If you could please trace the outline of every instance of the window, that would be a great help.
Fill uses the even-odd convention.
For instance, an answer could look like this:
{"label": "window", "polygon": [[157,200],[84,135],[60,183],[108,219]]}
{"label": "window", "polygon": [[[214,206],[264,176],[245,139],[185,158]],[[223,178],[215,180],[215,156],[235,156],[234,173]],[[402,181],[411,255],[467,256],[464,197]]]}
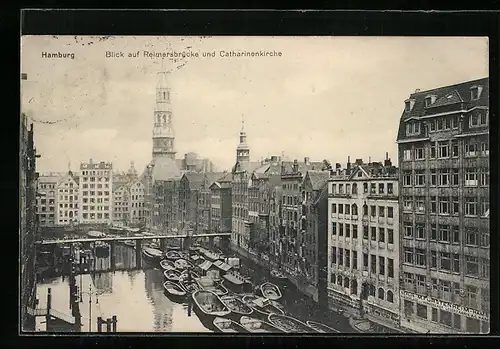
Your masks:
{"label": "window", "polygon": [[405,236],[407,238],[412,238],[413,236],[413,226],[411,225],[406,225],[404,226]]}
{"label": "window", "polygon": [[374,217],[376,217],[376,206],[372,205],[370,208],[371,212],[371,216]]}
{"label": "window", "polygon": [[350,224],[346,224],[345,227],[345,236],[348,238],[350,238]]}
{"label": "window", "polygon": [[439,118],[435,121],[437,121],[437,130],[440,131],[444,129],[444,122],[443,118]]}
{"label": "window", "polygon": [[471,100],[475,100],[479,99],[479,88],[474,86],[474,87],[471,88]]}
{"label": "window", "polygon": [[459,226],[453,225],[452,228],[452,243],[457,244],[461,243],[460,242],[460,233]]}
{"label": "window", "polygon": [[458,186],[459,184],[459,170],[457,169],[452,169],[451,185],[454,186]]}
{"label": "window", "polygon": [[424,148],[415,148],[415,160],[420,160],[425,159],[425,155]]}
{"label": "window", "polygon": [[371,263],[370,262],[371,269],[371,273],[376,273],[376,256],[374,255],[370,255]]}
{"label": "window", "polygon": [[376,227],[371,227],[371,239],[372,241],[376,241]]}
{"label": "window", "polygon": [[440,197],[439,202],[439,214],[446,214],[446,215],[450,214],[450,205],[449,198],[445,197]]}
{"label": "window", "polygon": [[479,276],[479,262],[477,257],[467,256],[466,257],[466,275],[471,276]]}
{"label": "window", "polygon": [[411,149],[405,149],[403,152],[403,159],[404,161],[408,161],[412,160],[411,157]]}
{"label": "window", "polygon": [[431,203],[431,213],[437,213],[437,198],[436,196],[432,196],[430,197]]}
{"label": "window", "polygon": [[343,211],[343,207],[345,207],[341,204],[339,204],[338,207],[338,212],[339,214],[343,214],[344,213]]}
{"label": "window", "polygon": [[431,169],[430,176],[430,185],[433,186],[437,186],[437,180],[436,171],[435,169]]}
{"label": "window", "polygon": [[416,265],[423,266],[427,265],[426,264],[425,261],[426,257],[425,250],[421,249],[416,249]]}
{"label": "window", "polygon": [[446,158],[450,156],[449,147],[449,146],[448,142],[439,142],[438,149],[438,156],[441,158]]}
{"label": "window", "polygon": [[427,320],[427,306],[423,305],[417,303],[417,316],[423,319]]}
{"label": "window", "polygon": [[367,270],[368,268],[368,255],[367,253],[363,253],[363,270]]}
{"label": "window", "polygon": [[477,170],[473,168],[471,169],[466,169],[465,174],[465,186],[477,186],[478,184],[478,177],[476,171]]}
{"label": "window", "polygon": [[375,194],[376,192],[376,185],[375,183],[371,183],[370,186],[370,192],[371,194]]}
{"label": "window", "polygon": [[477,199],[473,197],[474,198],[465,198],[465,215],[468,216],[477,216],[478,212],[477,211]]}
{"label": "window", "polygon": [[436,129],[436,127],[435,120],[430,120],[429,123],[429,128],[430,132],[434,132]]}
{"label": "window", "polygon": [[339,223],[338,228],[339,226],[339,236],[343,236],[344,235],[343,233],[344,225],[343,223]]}
{"label": "window", "polygon": [[476,227],[465,227],[466,243],[468,245],[474,246],[478,246],[479,244],[479,236],[478,231]]}
{"label": "window", "polygon": [[388,235],[388,242],[389,244],[393,244],[394,242],[394,234],[393,229],[387,229]]}
{"label": "window", "polygon": [[441,225],[440,223],[439,228],[439,240],[443,242],[449,242],[451,241],[450,234],[450,226],[448,225]]}
{"label": "window", "polygon": [[332,204],[331,206],[332,212],[332,214],[335,214],[336,213],[336,209],[337,205],[336,204]]}
{"label": "window", "polygon": [[426,238],[425,229],[425,224],[417,224],[416,227],[416,238],[419,239],[424,239]]}
{"label": "window", "polygon": [[332,247],[332,257],[331,262],[332,264],[336,264],[337,262],[337,251],[336,247]]}
{"label": "window", "polygon": [[440,310],[440,320],[439,322],[444,325],[451,327],[452,325],[452,316],[451,312]]}
{"label": "window", "polygon": [[450,176],[449,169],[441,169],[439,170],[438,181],[438,185],[441,186],[449,186],[450,184]]}
{"label": "window", "polygon": [[477,309],[478,307],[477,301],[478,295],[478,288],[474,286],[466,286],[467,290],[466,292],[467,294],[466,302],[467,306],[472,307],[470,308]]}
{"label": "window", "polygon": [[379,242],[385,242],[385,228],[379,228]]}
{"label": "window", "polygon": [[461,272],[460,271],[460,255],[458,254],[453,254],[452,257],[452,272],[457,273]]}
{"label": "window", "polygon": [[426,294],[426,277],[423,275],[416,275],[417,290],[417,293],[422,294]]}
{"label": "window", "polygon": [[437,153],[436,149],[436,145],[435,143],[431,143],[430,148],[430,158],[432,159],[436,158]]}
{"label": "window", "polygon": [[459,155],[459,147],[457,142],[456,141],[452,141],[451,146],[451,156],[454,157],[458,157]]}
{"label": "window", "polygon": [[384,300],[385,293],[383,289],[384,288],[379,288],[378,291],[378,298],[382,300]]}
{"label": "window", "polygon": [[343,265],[344,255],[344,250],[343,248],[339,248],[338,250],[339,254],[338,261],[338,265],[342,266]]}
{"label": "window", "polygon": [[345,204],[345,213],[346,215],[350,215],[350,206],[349,204]]}
{"label": "window", "polygon": [[435,308],[431,308],[431,320],[434,322],[438,322],[438,310]]}
{"label": "window", "polygon": [[406,316],[409,317],[413,316],[414,312],[414,304],[412,301],[404,300],[404,311]]}
{"label": "window", "polygon": [[467,157],[472,157],[477,156],[477,149],[476,144],[471,141],[469,141],[464,144],[464,150],[465,154],[463,154]]}
{"label": "window", "polygon": [[358,255],[357,251],[352,251],[352,256],[353,260],[351,261],[353,261],[352,266],[353,269],[357,269],[358,268],[357,263],[357,253]]}
{"label": "window", "polygon": [[425,172],[423,171],[416,171],[415,176],[415,186],[424,186],[425,184]]}
{"label": "window", "polygon": [[332,235],[336,235],[337,233],[337,224],[338,223],[334,222],[332,224]]}
{"label": "window", "polygon": [[406,197],[406,195],[403,199],[403,210],[406,211],[411,211],[413,210],[412,205],[412,201],[411,197]]}
{"label": "window", "polygon": [[[368,185],[367,183],[363,183],[363,191],[364,193],[368,193]],[[361,173],[360,171],[359,173]]]}
{"label": "window", "polygon": [[385,207],[381,206],[379,206],[379,217],[384,217],[385,215]]}
{"label": "window", "polygon": [[385,189],[384,187],[384,183],[379,183],[379,194],[384,194]]}
{"label": "window", "polygon": [[440,264],[441,270],[449,271],[451,270],[450,253],[441,252]]}
{"label": "window", "polygon": [[346,268],[350,268],[350,253],[351,251],[346,249],[345,252],[345,266]]}
{"label": "window", "polygon": [[353,204],[351,208],[352,214],[353,215],[357,216],[358,214],[358,208],[356,204]]}
{"label": "window", "polygon": [[411,173],[412,172],[407,171],[403,172],[403,186],[411,186]]}
{"label": "window", "polygon": [[429,107],[432,103],[432,101],[431,97],[427,97],[424,99],[425,103],[425,107]]}
{"label": "window", "polygon": [[489,154],[489,145],[488,141],[481,143],[481,155],[486,156],[490,155]]}
{"label": "window", "polygon": [[435,251],[431,251],[431,267],[432,269],[436,269],[437,267],[437,252]]}
{"label": "window", "polygon": [[358,226],[354,224],[352,226],[352,237],[353,239],[357,239],[358,235]]}
{"label": "window", "polygon": [[481,168],[479,168],[478,171],[478,175],[479,185],[482,186],[489,186],[489,182],[490,178],[489,169]]}
{"label": "window", "polygon": [[407,263],[413,264],[413,250],[409,248],[404,248],[404,262]]}
{"label": "window", "polygon": [[379,256],[379,274],[385,276],[385,257],[381,256]]}
{"label": "window", "polygon": [[406,101],[405,104],[405,112],[409,112],[411,109],[411,103],[410,101]]}
{"label": "window", "polygon": [[394,207],[387,207],[387,214],[388,218],[392,218],[394,217],[393,208]]}
{"label": "window", "polygon": [[425,197],[421,196],[417,197],[416,198],[416,212],[419,213],[425,213]]}
{"label": "window", "polygon": [[369,240],[368,239],[368,226],[363,226],[363,239]]}
{"label": "window", "polygon": [[364,216],[368,215],[368,207],[365,203],[365,205],[363,205],[363,215],[366,215]]}
{"label": "window", "polygon": [[487,126],[487,119],[488,117],[487,112],[483,111],[476,111],[471,114],[470,119],[470,127],[472,128],[476,127]]}

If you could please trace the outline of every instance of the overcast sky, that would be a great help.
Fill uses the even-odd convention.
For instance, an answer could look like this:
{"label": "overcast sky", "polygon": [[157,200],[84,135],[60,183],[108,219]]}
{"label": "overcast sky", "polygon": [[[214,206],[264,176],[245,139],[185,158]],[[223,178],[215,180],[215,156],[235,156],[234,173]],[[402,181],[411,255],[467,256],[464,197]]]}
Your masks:
{"label": "overcast sky", "polygon": [[[386,151],[394,161],[397,157],[396,134],[405,99],[416,89],[423,90],[488,76],[488,38],[308,37],[210,37],[113,37],[103,40],[93,37],[68,37],[32,36],[22,38],[22,71],[28,75],[28,81],[23,82],[22,109],[34,118],[36,148],[42,156],[36,164],[40,172],[68,170],[68,161],[74,171],[81,162],[91,158],[95,161],[111,161],[118,170],[126,170],[132,160],[140,172],[151,159],[153,114],[155,103],[155,90],[161,59],[143,58],[143,50],[165,52],[169,50],[198,52],[201,56],[174,63],[165,60],[165,65],[185,65],[168,75],[171,88],[177,158],[191,151],[210,158],[222,169],[228,169],[235,163],[235,153],[243,114],[252,160],[283,153],[291,159],[309,156],[313,161],[327,159],[345,164],[347,157],[382,160]],[[242,57],[220,58],[220,50],[265,50],[282,52],[281,57]],[[105,58],[106,51],[127,53],[141,51],[138,58]],[[42,52],[76,54],[74,59],[42,58]],[[200,53],[215,51],[216,58],[203,58]]]}

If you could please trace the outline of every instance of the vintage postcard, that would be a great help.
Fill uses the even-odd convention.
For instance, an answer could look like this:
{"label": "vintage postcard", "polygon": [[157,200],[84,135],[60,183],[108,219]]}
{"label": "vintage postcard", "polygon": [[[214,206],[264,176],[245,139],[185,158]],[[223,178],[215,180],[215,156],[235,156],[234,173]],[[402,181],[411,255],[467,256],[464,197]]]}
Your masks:
{"label": "vintage postcard", "polygon": [[20,310],[22,332],[104,332],[359,333],[388,333],[489,334],[490,313],[489,102],[488,38],[476,37],[329,37],[23,36],[21,42],[20,227],[21,279]]}

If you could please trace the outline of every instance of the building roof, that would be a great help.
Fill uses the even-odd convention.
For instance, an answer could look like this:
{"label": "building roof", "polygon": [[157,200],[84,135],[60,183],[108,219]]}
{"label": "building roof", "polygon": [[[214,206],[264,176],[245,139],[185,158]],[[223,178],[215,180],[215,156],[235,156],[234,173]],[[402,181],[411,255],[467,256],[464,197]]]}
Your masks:
{"label": "building roof", "polygon": [[313,190],[320,190],[323,186],[328,180],[330,176],[330,172],[328,171],[324,171],[308,170],[304,178],[304,182],[306,180],[310,180],[311,184]]}
{"label": "building roof", "polygon": [[[310,161],[306,163],[307,162],[301,162],[297,161],[298,167],[298,172],[300,172],[303,176],[308,171],[312,170],[316,170],[320,171],[321,170],[325,167],[325,163],[323,161],[319,162],[316,161],[312,162]],[[293,174],[293,168],[294,162],[287,161],[283,163],[284,174]]]}
{"label": "building roof", "polygon": [[158,157],[155,161],[152,171],[152,178],[153,182],[156,181],[167,181],[176,178],[180,177],[180,170],[175,160],[167,157]]}
{"label": "building roof", "polygon": [[246,161],[240,162],[238,160],[234,166],[233,165],[232,172],[237,172],[244,171],[248,173],[252,173],[257,169],[263,165],[260,161]]}
{"label": "building roof", "polygon": [[186,179],[187,180],[189,185],[189,189],[193,190],[197,190],[201,187],[204,182],[205,178],[205,174],[204,173],[192,172],[185,172],[182,177]]}
{"label": "building roof", "polygon": [[102,169],[111,170],[112,168],[112,163],[108,162],[101,161],[96,163],[91,160],[93,159],[90,159],[88,163],[84,162],[83,161],[80,165],[80,169],[82,170],[95,169],[97,170]]}
{"label": "building roof", "polygon": [[[468,110],[474,107],[480,106],[489,107],[489,78],[483,78],[450,85],[424,91],[419,91],[411,94],[409,99],[414,101],[414,105],[410,111],[403,110],[400,121],[400,125],[398,133],[398,140],[402,138],[406,138],[405,131],[404,121],[413,118],[417,118],[428,115],[436,114],[443,111],[467,109]],[[478,100],[472,100],[471,95],[471,88],[475,86],[482,86],[482,91]],[[436,98],[433,104],[427,107],[425,105],[425,99],[430,96],[435,96]]]}

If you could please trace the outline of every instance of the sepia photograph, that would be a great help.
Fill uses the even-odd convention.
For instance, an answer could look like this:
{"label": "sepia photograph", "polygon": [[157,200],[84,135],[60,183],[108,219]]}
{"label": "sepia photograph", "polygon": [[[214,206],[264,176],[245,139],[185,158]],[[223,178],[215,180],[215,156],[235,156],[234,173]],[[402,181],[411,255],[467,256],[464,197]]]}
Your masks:
{"label": "sepia photograph", "polygon": [[21,333],[167,333],[384,334],[488,334],[490,330],[490,274],[489,53],[487,37],[275,36],[79,36],[27,35],[21,37],[19,212],[20,276],[19,312]]}

